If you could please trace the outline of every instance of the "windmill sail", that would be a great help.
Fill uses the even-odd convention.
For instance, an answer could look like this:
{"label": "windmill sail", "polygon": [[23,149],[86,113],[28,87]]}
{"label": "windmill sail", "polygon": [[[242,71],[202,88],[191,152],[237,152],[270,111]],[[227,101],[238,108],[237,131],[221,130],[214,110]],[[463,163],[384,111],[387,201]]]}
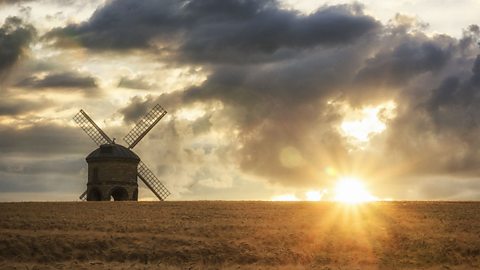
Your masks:
{"label": "windmill sail", "polygon": [[171,194],[167,189],[156,177],[150,169],[141,161],[140,162],[138,166],[138,176],[153,193],[157,196],[159,200],[163,201],[164,200]]}
{"label": "windmill sail", "polygon": [[80,110],[80,112],[76,114],[73,118],[74,120],[94,142],[98,145],[106,144],[108,143],[112,143],[112,141],[95,123],[83,110]]}
{"label": "windmill sail", "polygon": [[130,149],[134,147],[157,123],[166,115],[167,111],[157,104],[152,110],[139,121],[136,125],[123,139],[127,144]]}
{"label": "windmill sail", "polygon": [[85,190],[79,197],[80,200],[85,201],[87,200],[87,190]]}

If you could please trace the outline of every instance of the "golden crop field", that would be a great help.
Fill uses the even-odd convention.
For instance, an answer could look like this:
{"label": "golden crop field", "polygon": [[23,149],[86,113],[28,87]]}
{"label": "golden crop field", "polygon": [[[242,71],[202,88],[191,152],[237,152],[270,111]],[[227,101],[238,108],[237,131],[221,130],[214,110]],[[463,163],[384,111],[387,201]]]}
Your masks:
{"label": "golden crop field", "polygon": [[480,269],[480,203],[418,202],[379,202],[356,205],[321,202],[241,202],[201,201],[197,202],[130,202],[0,203],[0,269],[232,269]]}

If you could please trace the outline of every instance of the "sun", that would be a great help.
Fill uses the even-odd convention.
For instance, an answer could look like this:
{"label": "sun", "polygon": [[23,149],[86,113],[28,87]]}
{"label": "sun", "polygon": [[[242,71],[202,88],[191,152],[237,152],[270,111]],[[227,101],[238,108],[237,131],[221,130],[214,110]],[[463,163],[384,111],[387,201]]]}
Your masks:
{"label": "sun", "polygon": [[376,201],[377,199],[375,196],[371,195],[365,187],[362,181],[355,178],[349,177],[340,178],[335,187],[335,195],[334,200],[340,202],[352,204],[355,204],[372,201]]}

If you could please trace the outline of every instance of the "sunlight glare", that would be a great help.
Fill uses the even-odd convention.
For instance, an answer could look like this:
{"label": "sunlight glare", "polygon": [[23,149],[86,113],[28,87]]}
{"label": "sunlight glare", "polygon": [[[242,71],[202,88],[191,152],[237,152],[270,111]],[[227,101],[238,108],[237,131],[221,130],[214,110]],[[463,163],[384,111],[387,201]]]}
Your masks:
{"label": "sunlight glare", "polygon": [[204,116],[206,113],[206,111],[200,108],[192,107],[194,108],[187,108],[179,109],[176,114],[179,119],[183,119],[189,121],[194,121],[199,118]]}
{"label": "sunlight glare", "polygon": [[299,199],[293,194],[285,194],[283,195],[279,195],[272,197],[271,201],[299,201]]}
{"label": "sunlight glare", "polygon": [[336,172],[335,168],[329,166],[324,169],[325,174],[329,176],[334,177],[337,175],[337,170]]}
{"label": "sunlight glare", "polygon": [[366,107],[362,109],[360,113],[356,112],[352,112],[352,116],[347,116],[341,124],[340,129],[345,136],[350,137],[360,142],[368,142],[372,134],[378,134],[383,132],[387,128],[386,121],[395,117],[396,104],[391,101],[374,107]]}
{"label": "sunlight glare", "polygon": [[376,197],[370,194],[361,181],[355,178],[347,177],[339,179],[335,187],[335,201],[353,204],[379,200]]}
{"label": "sunlight glare", "polygon": [[324,192],[322,191],[314,190],[310,190],[306,192],[305,195],[307,201],[320,201],[322,199]]}

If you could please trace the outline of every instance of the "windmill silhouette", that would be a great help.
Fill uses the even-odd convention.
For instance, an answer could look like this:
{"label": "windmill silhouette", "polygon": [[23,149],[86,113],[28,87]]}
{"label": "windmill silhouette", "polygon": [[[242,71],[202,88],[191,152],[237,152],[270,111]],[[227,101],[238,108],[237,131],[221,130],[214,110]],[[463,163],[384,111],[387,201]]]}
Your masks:
{"label": "windmill silhouette", "polygon": [[123,139],[126,143],[127,147],[117,144],[90,118],[85,111],[81,110],[72,118],[82,129],[99,147],[88,155],[86,159],[88,166],[88,175],[87,190],[79,196],[80,200],[95,201],[113,200],[138,200],[138,187],[137,178],[140,178],[143,182],[156,196],[160,200],[162,201],[171,194],[154,174],[140,159],[132,150],[153,127],[166,115],[167,112],[158,103],[151,111],[147,113]]}

